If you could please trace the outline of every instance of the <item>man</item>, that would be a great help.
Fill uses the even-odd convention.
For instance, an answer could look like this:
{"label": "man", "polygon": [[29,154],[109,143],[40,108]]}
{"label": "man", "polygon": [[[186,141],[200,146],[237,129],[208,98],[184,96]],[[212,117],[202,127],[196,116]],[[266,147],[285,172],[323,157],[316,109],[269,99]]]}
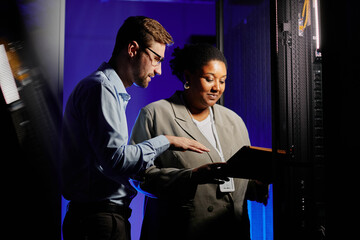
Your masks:
{"label": "man", "polygon": [[63,196],[71,202],[63,224],[63,235],[65,240],[72,239],[130,239],[130,226],[128,219],[131,213],[129,205],[136,192],[134,188],[129,184],[128,180],[141,174],[144,170],[152,165],[155,158],[170,147],[181,150],[189,150],[201,153],[209,150],[201,144],[187,138],[162,135],[136,145],[128,145],[128,135],[125,109],[130,98],[125,89],[134,84],[141,87],[146,88],[153,77],[161,74],[161,63],[164,58],[165,49],[167,45],[173,43],[171,35],[157,22],[151,18],[141,17],[129,17],[118,31],[116,42],[112,56],[108,63],[104,63],[91,75],[80,81],[69,97],[64,114],[62,143],[63,147],[63,162],[62,166],[63,184]]}

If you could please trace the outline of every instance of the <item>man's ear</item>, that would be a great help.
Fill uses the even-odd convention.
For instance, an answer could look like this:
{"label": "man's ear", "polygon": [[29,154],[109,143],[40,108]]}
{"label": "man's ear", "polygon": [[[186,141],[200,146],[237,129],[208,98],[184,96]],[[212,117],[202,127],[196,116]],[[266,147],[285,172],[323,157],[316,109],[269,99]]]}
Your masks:
{"label": "man's ear", "polygon": [[135,56],[139,53],[140,46],[139,45],[136,41],[131,41],[128,45],[128,54],[131,58]]}

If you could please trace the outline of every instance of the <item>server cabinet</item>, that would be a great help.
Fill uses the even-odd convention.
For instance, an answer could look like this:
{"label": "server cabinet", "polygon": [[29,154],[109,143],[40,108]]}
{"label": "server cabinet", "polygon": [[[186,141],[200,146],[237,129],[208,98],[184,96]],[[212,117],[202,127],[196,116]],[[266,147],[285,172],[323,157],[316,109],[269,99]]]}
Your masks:
{"label": "server cabinet", "polygon": [[273,161],[273,173],[275,177],[274,188],[274,239],[323,239],[325,235],[325,205],[323,197],[324,151],[322,76],[319,28],[319,2],[315,0],[276,0],[271,3],[272,68],[272,82],[273,148],[288,150],[289,158],[284,162]]}

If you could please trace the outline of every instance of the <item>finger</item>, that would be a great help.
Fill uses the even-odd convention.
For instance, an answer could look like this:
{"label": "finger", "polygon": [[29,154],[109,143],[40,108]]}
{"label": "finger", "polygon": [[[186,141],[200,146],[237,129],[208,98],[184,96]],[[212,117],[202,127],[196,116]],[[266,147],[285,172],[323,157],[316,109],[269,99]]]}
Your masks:
{"label": "finger", "polygon": [[202,153],[205,152],[200,149],[192,147],[188,147],[190,148],[187,150],[199,153]]}
{"label": "finger", "polygon": [[209,149],[205,146],[199,142],[194,140],[191,140],[190,144],[189,142],[190,146],[202,151],[208,152],[211,150]]}
{"label": "finger", "polygon": [[211,150],[209,149],[203,145],[197,142],[195,142],[195,143],[189,146],[193,151],[202,152],[208,152]]}
{"label": "finger", "polygon": [[227,178],[229,177],[222,174],[214,174],[213,177],[213,179],[224,181],[228,181],[231,179]]}
{"label": "finger", "polygon": [[197,149],[199,149],[201,151],[206,152],[210,152],[210,149],[201,144],[198,146],[197,145]]}
{"label": "finger", "polygon": [[203,147],[189,146],[188,150],[200,153],[207,152],[211,151],[208,149],[209,148]]}
{"label": "finger", "polygon": [[216,162],[211,164],[210,163],[210,168],[214,170],[215,171],[222,170],[226,165],[226,163],[224,162]]}
{"label": "finger", "polygon": [[213,184],[224,184],[225,182],[225,181],[218,179],[213,179],[209,181],[208,182],[208,183]]}

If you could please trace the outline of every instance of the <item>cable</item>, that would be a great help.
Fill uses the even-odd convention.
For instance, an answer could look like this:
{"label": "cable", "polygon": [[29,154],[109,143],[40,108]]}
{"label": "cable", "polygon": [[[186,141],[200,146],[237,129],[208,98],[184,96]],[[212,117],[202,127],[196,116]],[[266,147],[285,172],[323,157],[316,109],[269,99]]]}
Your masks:
{"label": "cable", "polygon": [[307,25],[307,21],[308,22],[310,7],[309,9],[310,4],[310,0],[305,0],[304,3],[302,13],[302,19],[303,21],[305,15],[305,21],[302,22],[304,22],[302,26],[301,24],[299,27],[299,30],[304,31]]}

